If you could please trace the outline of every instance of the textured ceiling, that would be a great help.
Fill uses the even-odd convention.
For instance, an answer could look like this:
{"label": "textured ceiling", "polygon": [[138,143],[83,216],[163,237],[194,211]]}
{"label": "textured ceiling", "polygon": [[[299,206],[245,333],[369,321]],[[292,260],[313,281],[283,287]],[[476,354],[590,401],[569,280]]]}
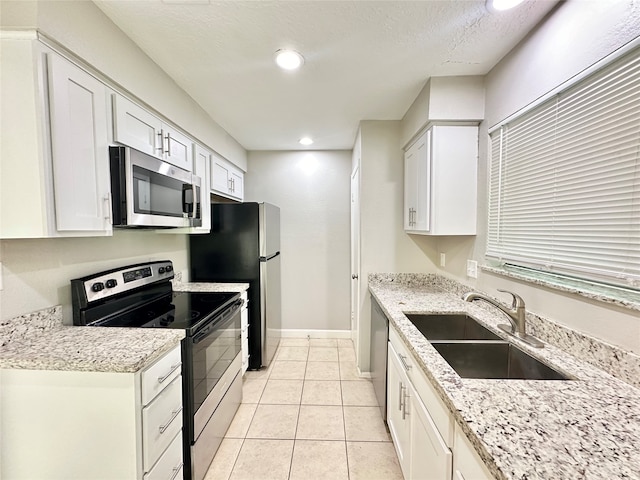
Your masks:
{"label": "textured ceiling", "polygon": [[[538,23],[557,2],[546,0],[531,0],[508,12],[488,13],[484,0],[412,1],[324,1],[93,0],[97,6],[190,95],[230,134],[248,150],[290,150],[303,148],[296,141],[306,134],[316,139],[312,149],[352,149],[359,120],[400,120],[430,76],[484,75]],[[273,63],[274,52],[282,48],[294,48],[305,56],[305,66],[295,73],[279,70]]]}

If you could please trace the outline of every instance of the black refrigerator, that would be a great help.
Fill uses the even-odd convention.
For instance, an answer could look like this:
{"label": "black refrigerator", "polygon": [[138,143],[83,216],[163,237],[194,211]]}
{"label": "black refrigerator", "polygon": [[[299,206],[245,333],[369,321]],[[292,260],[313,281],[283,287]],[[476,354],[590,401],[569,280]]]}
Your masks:
{"label": "black refrigerator", "polygon": [[281,321],[280,210],[277,206],[266,203],[222,203],[211,205],[211,230],[209,234],[190,236],[190,260],[191,282],[238,282],[249,283],[248,299],[249,327],[248,337],[249,347],[249,369],[255,370],[268,366],[273,358],[281,337]]}

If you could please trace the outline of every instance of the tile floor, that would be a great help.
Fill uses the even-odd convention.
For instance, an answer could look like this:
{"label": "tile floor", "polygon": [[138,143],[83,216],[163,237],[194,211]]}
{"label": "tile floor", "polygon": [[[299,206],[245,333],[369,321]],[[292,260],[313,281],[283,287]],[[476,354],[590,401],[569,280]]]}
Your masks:
{"label": "tile floor", "polygon": [[357,376],[354,349],[351,340],[339,339],[299,339],[288,338],[282,339],[271,366],[263,371],[246,373],[243,383],[243,401],[204,480],[403,480],[394,448],[379,411],[371,382]]}

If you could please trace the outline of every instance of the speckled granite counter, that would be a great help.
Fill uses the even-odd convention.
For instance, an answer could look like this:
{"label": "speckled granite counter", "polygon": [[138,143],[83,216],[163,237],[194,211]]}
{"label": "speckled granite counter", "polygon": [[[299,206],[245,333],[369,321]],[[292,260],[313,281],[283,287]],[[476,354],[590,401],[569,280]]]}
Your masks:
{"label": "speckled granite counter", "polygon": [[249,283],[213,283],[204,282],[200,283],[196,282],[188,283],[182,283],[179,276],[176,276],[176,279],[172,282],[173,290],[176,291],[209,292],[228,292],[232,293],[237,292],[241,293],[249,289]]}
{"label": "speckled granite counter", "polygon": [[505,322],[504,315],[481,302],[468,303],[460,300],[460,285],[448,285],[446,281],[429,276],[393,275],[369,275],[369,289],[389,318],[391,327],[397,331],[488,468],[498,479],[603,479],[640,479],[640,391],[597,368],[580,361],[549,344],[543,349],[533,349],[519,341],[514,341],[519,347],[578,380],[571,381],[483,380],[460,378],[402,312],[470,313],[498,335],[506,337],[495,325]]}
{"label": "speckled granite counter", "polygon": [[177,345],[184,336],[184,330],[63,326],[61,308],[57,306],[0,322],[0,368],[11,369],[83,371],[126,373],[140,371]]}

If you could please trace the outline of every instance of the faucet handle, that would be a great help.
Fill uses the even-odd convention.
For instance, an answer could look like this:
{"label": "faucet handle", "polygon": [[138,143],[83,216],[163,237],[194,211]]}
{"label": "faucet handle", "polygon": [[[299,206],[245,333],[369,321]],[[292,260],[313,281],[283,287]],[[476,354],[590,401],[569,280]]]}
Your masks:
{"label": "faucet handle", "polygon": [[512,292],[506,290],[498,289],[499,292],[507,293],[511,295],[512,297],[512,303],[511,308],[515,308],[514,309],[522,307],[523,308],[525,307],[525,303],[522,297]]}

